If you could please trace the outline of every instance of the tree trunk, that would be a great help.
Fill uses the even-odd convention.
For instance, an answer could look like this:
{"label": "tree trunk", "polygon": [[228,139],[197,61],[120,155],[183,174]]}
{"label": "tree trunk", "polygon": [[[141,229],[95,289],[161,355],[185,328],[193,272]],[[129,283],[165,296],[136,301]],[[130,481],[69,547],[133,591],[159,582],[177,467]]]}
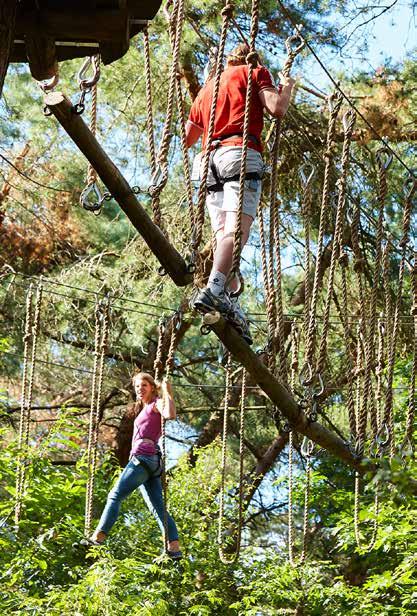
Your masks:
{"label": "tree trunk", "polygon": [[1,97],[2,91],[14,41],[15,26],[17,9],[17,0],[3,0],[0,4],[0,99]]}

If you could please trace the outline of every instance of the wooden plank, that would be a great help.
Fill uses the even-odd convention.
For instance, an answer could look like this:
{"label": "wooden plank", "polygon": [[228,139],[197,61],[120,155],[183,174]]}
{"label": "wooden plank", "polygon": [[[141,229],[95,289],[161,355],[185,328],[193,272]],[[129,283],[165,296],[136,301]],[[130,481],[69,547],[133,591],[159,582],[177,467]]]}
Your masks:
{"label": "wooden plank", "polygon": [[16,38],[22,37],[27,34],[49,37],[55,40],[82,41],[106,41],[111,42],[119,39],[124,40],[127,26],[127,12],[118,10],[79,10],[75,11],[55,10],[28,11],[20,14],[16,26]]}
{"label": "wooden plank", "polygon": [[27,35],[25,40],[27,57],[31,73],[34,79],[38,81],[48,80],[57,75],[59,71],[56,53],[55,43],[53,39],[47,37]]}
{"label": "wooden plank", "polygon": [[72,103],[61,92],[50,92],[45,97],[45,103],[81,151],[93,166],[104,184],[148,245],[166,271],[178,286],[183,286],[192,282],[192,275],[188,273],[185,261],[150,218],[132,191],[128,183],[100,145],[80,116],[73,113]]}
{"label": "wooden plank", "polygon": [[11,52],[13,45],[17,8],[18,0],[3,0],[0,4],[0,99],[2,92],[5,78],[10,60]]}

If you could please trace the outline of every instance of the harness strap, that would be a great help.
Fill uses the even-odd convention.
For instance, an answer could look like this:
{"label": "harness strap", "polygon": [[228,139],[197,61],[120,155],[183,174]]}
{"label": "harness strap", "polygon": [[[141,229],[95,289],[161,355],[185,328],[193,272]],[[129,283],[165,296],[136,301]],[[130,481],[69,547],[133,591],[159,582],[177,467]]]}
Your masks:
{"label": "harness strap", "polygon": [[[229,182],[236,181],[240,181],[240,174],[235,175],[220,179],[217,174],[213,174],[216,180],[216,183],[207,187],[207,192],[219,192],[223,191],[224,184]],[[262,175],[257,172],[247,172],[245,175],[245,180],[251,180],[262,181]]]}

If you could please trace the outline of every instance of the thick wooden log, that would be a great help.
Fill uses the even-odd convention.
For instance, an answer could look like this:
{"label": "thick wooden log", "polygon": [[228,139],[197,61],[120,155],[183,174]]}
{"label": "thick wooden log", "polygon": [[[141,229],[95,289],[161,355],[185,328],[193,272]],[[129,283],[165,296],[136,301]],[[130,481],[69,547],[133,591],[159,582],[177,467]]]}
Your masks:
{"label": "thick wooden log", "polygon": [[10,60],[11,51],[13,46],[17,8],[18,0],[3,0],[0,4],[0,99],[2,92],[5,78]]}
{"label": "thick wooden log", "polygon": [[158,226],[154,224],[136,197],[128,183],[115,165],[100,145],[80,116],[74,113],[71,102],[60,92],[50,92],[45,97],[45,103],[56,118],[97,172],[104,184],[143,238],[148,246],[158,259],[166,272],[170,276],[177,286],[184,286],[192,282],[192,275],[187,272],[187,266],[184,259],[170,243],[161,231]]}
{"label": "thick wooden log", "polygon": [[[279,409],[294,430],[304,435],[331,453],[352,468],[362,474],[376,471],[376,466],[368,461],[354,457],[348,444],[318,422],[310,422],[287,389],[267,368],[241,337],[224,319],[220,318],[218,322],[210,326],[231,354],[243,365],[254,380]],[[412,479],[408,478],[407,483],[410,493],[417,494],[417,481]],[[391,476],[392,483],[401,483],[402,479],[400,476]]]}
{"label": "thick wooden log", "polygon": [[38,81],[49,80],[59,73],[54,39],[40,36],[27,35],[25,40],[26,44],[26,52],[30,70],[33,78]]}

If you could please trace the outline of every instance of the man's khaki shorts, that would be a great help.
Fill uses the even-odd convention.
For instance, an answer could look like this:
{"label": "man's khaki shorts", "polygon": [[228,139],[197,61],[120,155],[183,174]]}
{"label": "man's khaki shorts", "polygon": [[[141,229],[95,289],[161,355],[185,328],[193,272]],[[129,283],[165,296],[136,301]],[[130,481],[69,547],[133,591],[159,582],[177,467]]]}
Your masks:
{"label": "man's khaki shorts", "polygon": [[[225,225],[226,212],[238,211],[239,201],[239,180],[225,183],[221,191],[207,193],[206,202],[213,231],[216,232]],[[218,147],[214,154],[212,160],[219,178],[223,179],[240,173],[242,147],[236,146]],[[260,201],[262,185],[261,180],[245,180],[245,185],[243,205],[243,213],[255,218],[258,205]],[[248,147],[246,173],[258,173],[262,178],[265,168],[260,152]],[[216,184],[216,180],[210,167],[207,186]],[[199,172],[201,168],[201,162],[196,160],[194,164],[193,179],[196,179],[194,173],[196,164]]]}

